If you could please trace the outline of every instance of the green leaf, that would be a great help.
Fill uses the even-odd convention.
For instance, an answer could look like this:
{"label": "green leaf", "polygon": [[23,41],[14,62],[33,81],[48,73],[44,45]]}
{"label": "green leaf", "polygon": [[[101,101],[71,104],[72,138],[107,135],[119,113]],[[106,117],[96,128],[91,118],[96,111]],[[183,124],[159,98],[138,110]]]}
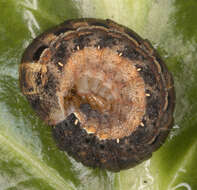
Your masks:
{"label": "green leaf", "polygon": [[[1,0],[0,3],[0,190],[72,190],[74,189],[81,190],[172,190],[197,189],[197,172],[196,168],[197,146],[197,65],[196,67],[197,57],[196,53],[197,49],[197,4],[196,0],[119,0],[59,0],[55,1],[51,0]],[[161,55],[174,77],[176,93],[176,100],[175,119],[173,128],[167,140],[164,144],[157,152],[153,153],[153,157],[149,160],[134,168],[117,173],[113,173],[97,169],[88,168],[77,162],[58,149],[51,135],[51,129],[39,120],[21,93],[18,84],[18,68],[22,54],[32,39],[45,30],[62,22],[67,19],[81,17],[109,18],[133,29],[143,37],[149,39]]]}

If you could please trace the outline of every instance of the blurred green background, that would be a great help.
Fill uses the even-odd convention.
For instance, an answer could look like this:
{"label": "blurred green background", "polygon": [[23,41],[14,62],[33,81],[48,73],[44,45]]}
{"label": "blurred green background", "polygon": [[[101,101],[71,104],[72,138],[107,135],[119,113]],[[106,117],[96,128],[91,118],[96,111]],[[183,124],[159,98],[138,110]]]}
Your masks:
{"label": "blurred green background", "polygon": [[[105,190],[197,190],[197,56],[196,52],[197,46],[197,0],[55,0],[0,0],[0,190]],[[117,173],[113,173],[85,167],[66,155],[66,153],[59,151],[54,142],[51,135],[51,129],[39,120],[21,93],[18,84],[18,68],[23,51],[37,35],[41,33],[47,29],[60,23],[67,19],[81,17],[109,18],[119,23],[127,26],[139,33],[142,37],[150,40],[154,47],[158,50],[174,77],[176,93],[176,97],[175,122],[172,130],[166,142],[158,151],[154,153],[151,159],[134,168]]]}

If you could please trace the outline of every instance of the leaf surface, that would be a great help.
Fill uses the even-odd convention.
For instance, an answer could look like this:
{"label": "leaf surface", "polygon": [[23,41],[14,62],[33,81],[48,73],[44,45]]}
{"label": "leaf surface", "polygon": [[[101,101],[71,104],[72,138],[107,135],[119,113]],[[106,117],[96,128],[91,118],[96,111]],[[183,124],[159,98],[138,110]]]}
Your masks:
{"label": "leaf surface", "polygon": [[[80,190],[181,190],[197,190],[197,165],[196,161],[197,153],[197,66],[197,57],[196,53],[197,47],[197,4],[196,0],[163,0],[161,1],[155,0],[59,0],[55,1],[51,0],[1,0],[0,3],[0,190],[71,190],[75,189]],[[39,120],[20,91],[18,83],[18,68],[22,54],[25,49],[37,35],[41,33],[47,29],[60,23],[67,19],[76,18],[82,17],[109,18],[134,30],[144,38],[148,39],[159,52],[166,63],[174,78],[176,93],[176,100],[175,119],[173,128],[167,140],[164,144],[157,152],[153,153],[153,157],[149,160],[134,168],[117,173],[113,173],[97,169],[94,170],[86,167],[67,156],[67,154],[58,150],[51,134],[51,129]]]}

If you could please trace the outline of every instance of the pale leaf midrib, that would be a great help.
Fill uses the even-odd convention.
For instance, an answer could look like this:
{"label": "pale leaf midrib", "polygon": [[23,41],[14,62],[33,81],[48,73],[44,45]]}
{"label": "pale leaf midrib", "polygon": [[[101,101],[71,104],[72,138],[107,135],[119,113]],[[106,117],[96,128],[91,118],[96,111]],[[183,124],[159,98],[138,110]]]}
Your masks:
{"label": "pale leaf midrib", "polygon": [[32,171],[29,172],[31,173],[37,177],[41,178],[52,187],[55,189],[60,190],[71,190],[75,189],[75,188],[66,182],[57,172],[57,171],[52,168],[48,167],[43,161],[41,161],[34,155],[23,146],[18,143],[13,139],[12,138],[0,133],[0,146],[6,146],[7,150],[7,151],[14,152],[14,155],[20,159],[22,158],[26,164],[30,165],[32,170]]}

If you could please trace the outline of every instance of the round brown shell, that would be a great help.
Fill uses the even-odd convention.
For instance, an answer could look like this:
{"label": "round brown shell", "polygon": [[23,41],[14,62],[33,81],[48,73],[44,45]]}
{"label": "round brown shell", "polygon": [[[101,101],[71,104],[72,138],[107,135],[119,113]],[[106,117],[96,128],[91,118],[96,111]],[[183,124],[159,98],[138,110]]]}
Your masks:
{"label": "round brown shell", "polygon": [[104,168],[113,171],[117,171],[132,167],[151,157],[152,153],[162,145],[168,134],[173,122],[173,115],[175,100],[173,82],[172,76],[168,71],[166,66],[157,53],[146,39],[144,40],[131,30],[110,20],[90,19],[77,19],[73,20],[69,20],[58,26],[38,36],[28,47],[25,51],[20,66],[20,86],[23,93],[38,115],[48,124],[53,126],[53,135],[60,149],[66,151],[70,155],[87,166]]}

